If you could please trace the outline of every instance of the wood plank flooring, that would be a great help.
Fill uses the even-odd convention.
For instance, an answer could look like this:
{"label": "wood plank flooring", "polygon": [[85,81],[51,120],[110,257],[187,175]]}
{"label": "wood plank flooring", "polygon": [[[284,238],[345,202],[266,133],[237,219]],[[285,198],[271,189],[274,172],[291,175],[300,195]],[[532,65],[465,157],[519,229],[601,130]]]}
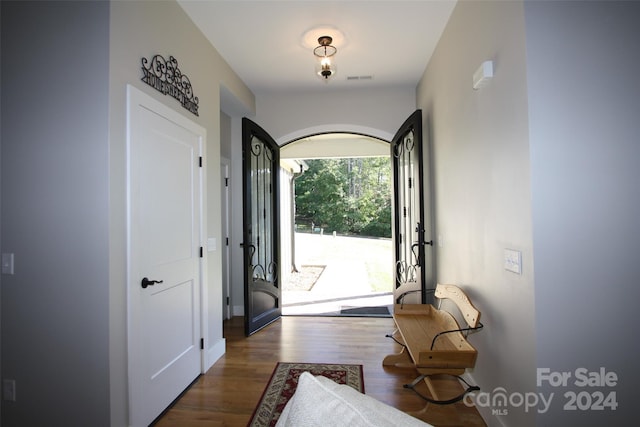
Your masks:
{"label": "wood plank flooring", "polygon": [[[277,362],[340,363],[363,364],[366,394],[436,426],[486,426],[476,409],[465,406],[462,402],[444,406],[429,404],[425,412],[425,402],[411,390],[404,389],[402,385],[412,381],[416,376],[415,370],[381,366],[385,355],[399,351],[400,346],[384,335],[393,332],[393,322],[392,318],[318,317],[286,316],[247,339],[243,334],[243,318],[237,317],[225,322],[224,327],[227,349],[226,354],[205,374],[199,377],[192,385],[156,423],[158,427],[246,426],[263,392]],[[455,395],[461,391],[457,382],[447,381],[440,388],[455,384],[455,389],[442,391],[442,395]],[[424,383],[417,386],[421,392],[428,395],[427,387]]]}

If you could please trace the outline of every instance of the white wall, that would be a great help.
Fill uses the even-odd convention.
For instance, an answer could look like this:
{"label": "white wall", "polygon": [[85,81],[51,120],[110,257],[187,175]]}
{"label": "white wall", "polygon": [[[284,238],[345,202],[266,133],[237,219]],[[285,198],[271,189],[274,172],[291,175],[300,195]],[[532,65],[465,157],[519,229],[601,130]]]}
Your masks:
{"label": "white wall", "polygon": [[[523,6],[521,2],[465,2],[457,4],[418,88],[418,107],[423,110],[423,132],[432,149],[433,186],[437,260],[437,279],[439,283],[455,283],[465,289],[481,313],[484,329],[468,339],[478,349],[478,360],[470,375],[483,392],[491,392],[497,387],[504,387],[508,392],[535,390],[534,276],[531,216],[525,43]],[[534,426],[535,415],[513,409],[501,420],[492,415],[489,408],[480,409],[488,425]],[[494,60],[495,77],[484,89],[472,90],[472,75],[484,60]],[[519,275],[503,269],[503,251],[508,247],[522,252],[523,273]]]}
{"label": "white wall", "polygon": [[[637,165],[640,154],[640,98],[638,42],[640,38],[640,2],[525,2],[526,17],[533,216],[537,344],[536,351],[538,367],[574,373],[577,368],[615,372],[619,379],[616,387],[576,388],[574,375],[565,388],[541,387],[540,392],[555,392],[557,401],[550,412],[537,418],[539,425],[625,425],[636,417],[636,385],[640,380],[637,358],[640,346],[635,330],[640,274],[640,171]],[[566,391],[617,393],[617,411],[563,411]]]}
{"label": "white wall", "polygon": [[242,129],[241,122],[242,116],[232,116],[231,122],[232,158],[230,186],[231,204],[231,220],[230,256],[231,260],[230,267],[232,312],[233,316],[244,316],[244,258],[243,249],[240,245],[243,241],[243,195],[242,142]]}
{"label": "white wall", "polygon": [[220,112],[220,154],[222,158],[230,159],[232,155],[231,150],[231,117],[223,112]]}
{"label": "white wall", "polygon": [[255,113],[255,103],[244,103],[223,84],[220,88],[221,104],[221,109],[226,117],[223,131],[228,140],[228,146],[224,148],[226,154],[231,161],[229,186],[230,202],[230,237],[229,241],[230,261],[230,268],[229,275],[231,283],[231,306],[232,316],[244,316],[244,290],[243,251],[241,245],[243,238],[243,213],[242,162],[242,118],[248,116],[253,117]]}
{"label": "white wall", "polygon": [[[147,1],[121,2],[111,2],[110,46],[110,225],[110,341],[112,425],[126,424],[127,404],[126,361],[126,303],[125,188],[124,176],[125,166],[126,111],[125,86],[130,83],[206,128],[207,140],[205,161],[206,175],[206,220],[207,236],[216,238],[221,244],[220,180],[221,86],[224,86],[225,96],[250,111],[254,108],[254,96],[199,31],[175,1]],[[197,117],[181,107],[179,103],[169,96],[165,96],[141,82],[141,58],[150,58],[156,54],[175,56],[182,72],[188,76],[199,99],[199,116]],[[207,252],[206,286],[209,314],[206,322],[208,329],[205,344],[209,355],[214,358],[224,352],[224,339],[222,335],[222,308],[221,251]]]}
{"label": "white wall", "polygon": [[16,381],[16,402],[2,401],[2,423],[5,427],[42,425],[109,426],[109,365],[108,174],[109,7],[105,2],[2,2],[2,168],[2,252],[15,253],[15,274],[2,276],[2,376]]}
{"label": "white wall", "polygon": [[329,90],[299,91],[292,93],[281,92],[271,93],[264,92],[256,94],[256,115],[254,119],[264,129],[280,144],[315,133],[338,132],[343,131],[368,134],[389,141],[403,122],[415,109],[415,87],[410,87],[380,90],[348,90],[337,91],[322,87]]}

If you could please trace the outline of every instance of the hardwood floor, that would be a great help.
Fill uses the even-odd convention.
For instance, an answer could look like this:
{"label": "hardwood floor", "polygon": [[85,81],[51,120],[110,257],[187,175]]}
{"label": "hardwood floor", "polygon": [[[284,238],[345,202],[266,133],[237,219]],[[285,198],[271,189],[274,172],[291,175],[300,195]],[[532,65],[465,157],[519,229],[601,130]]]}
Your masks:
{"label": "hardwood floor", "polygon": [[[412,369],[383,367],[381,361],[385,355],[399,351],[399,346],[384,335],[393,332],[393,320],[389,318],[313,317],[286,316],[250,337],[245,339],[243,332],[243,320],[240,316],[226,321],[224,327],[227,349],[226,354],[205,374],[199,377],[191,386],[155,424],[159,427],[177,426],[186,427],[215,426],[246,426],[278,361],[320,363],[354,363],[363,365],[366,394],[437,426],[486,426],[476,409],[467,407],[461,402],[451,405],[429,405],[426,411],[419,412],[425,407],[425,401],[411,391],[403,388],[403,384],[410,382],[417,376]],[[428,395],[426,384],[420,384],[419,390]],[[461,389],[451,391],[451,395],[457,394]]]}

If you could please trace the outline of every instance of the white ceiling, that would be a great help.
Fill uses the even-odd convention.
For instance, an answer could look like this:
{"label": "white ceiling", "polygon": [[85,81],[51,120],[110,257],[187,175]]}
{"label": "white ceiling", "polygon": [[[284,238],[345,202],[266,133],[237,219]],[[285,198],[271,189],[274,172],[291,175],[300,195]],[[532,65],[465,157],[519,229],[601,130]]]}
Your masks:
{"label": "white ceiling", "polygon": [[[273,0],[178,0],[182,7],[234,70],[253,92],[293,90],[323,90],[386,87],[416,87],[455,5],[455,0],[345,0],[341,1]],[[338,71],[327,85],[315,75],[313,49],[317,45],[314,31],[305,41],[305,34],[319,27],[327,30],[336,29],[333,43],[338,50],[335,59]],[[371,80],[346,80],[353,76],[373,76]]]}
{"label": "white ceiling", "polygon": [[346,133],[331,133],[312,136],[301,138],[280,148],[280,159],[315,159],[336,158],[369,157],[389,156],[390,152],[389,143],[385,141],[368,136]]}

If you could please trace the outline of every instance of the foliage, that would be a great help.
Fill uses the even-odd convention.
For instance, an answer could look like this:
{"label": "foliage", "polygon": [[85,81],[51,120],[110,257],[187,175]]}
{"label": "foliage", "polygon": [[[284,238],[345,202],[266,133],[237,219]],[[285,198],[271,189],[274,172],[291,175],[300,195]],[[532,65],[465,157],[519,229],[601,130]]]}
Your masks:
{"label": "foliage", "polygon": [[330,233],[334,231],[340,234],[350,234],[380,237],[391,237],[391,200],[390,196],[391,170],[389,158],[379,157],[369,158],[319,159],[306,161],[309,166],[308,170],[296,180],[296,223],[324,228],[325,232]]}

